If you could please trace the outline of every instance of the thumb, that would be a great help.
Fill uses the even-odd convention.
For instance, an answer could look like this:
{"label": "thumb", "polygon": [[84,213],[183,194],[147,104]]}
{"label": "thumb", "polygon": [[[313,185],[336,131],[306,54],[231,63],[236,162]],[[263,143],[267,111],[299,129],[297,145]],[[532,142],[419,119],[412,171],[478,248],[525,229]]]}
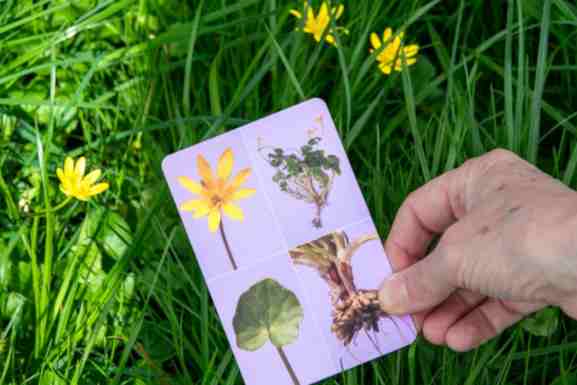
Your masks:
{"label": "thumb", "polygon": [[383,282],[379,290],[379,299],[382,310],[390,314],[404,314],[415,313],[432,308],[444,301],[456,288],[454,268],[438,247],[431,254],[406,269],[396,273]]}

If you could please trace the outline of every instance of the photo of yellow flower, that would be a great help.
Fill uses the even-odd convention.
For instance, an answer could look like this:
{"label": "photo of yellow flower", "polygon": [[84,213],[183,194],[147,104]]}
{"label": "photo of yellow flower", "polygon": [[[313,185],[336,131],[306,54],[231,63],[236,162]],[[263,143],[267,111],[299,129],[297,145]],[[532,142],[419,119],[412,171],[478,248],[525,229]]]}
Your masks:
{"label": "photo of yellow flower", "polygon": [[394,70],[400,72],[405,66],[411,66],[417,62],[417,56],[420,47],[416,44],[406,46],[402,46],[404,36],[404,32],[400,32],[393,37],[393,32],[391,28],[386,28],[381,39],[378,34],[374,33],[370,34],[370,40],[372,47],[370,53],[377,52],[376,59],[379,64],[379,68],[383,73],[388,75]]}
{"label": "photo of yellow flower", "polygon": [[256,193],[255,189],[242,187],[251,173],[251,168],[243,168],[231,179],[234,162],[234,156],[231,148],[227,148],[219,157],[215,175],[210,165],[203,155],[197,155],[197,171],[202,180],[198,182],[186,176],[181,176],[177,178],[180,185],[199,198],[184,201],[179,207],[182,211],[192,212],[195,219],[204,217],[208,217],[208,229],[212,233],[219,231],[231,264],[236,271],[237,265],[234,259],[226,236],[222,219],[223,214],[232,219],[238,221],[244,221],[244,211],[233,202],[250,197]]}
{"label": "photo of yellow flower", "polygon": [[208,217],[208,227],[211,232],[216,232],[222,223],[220,218],[223,214],[234,220],[240,221],[244,220],[244,212],[233,202],[252,196],[257,190],[250,188],[242,188],[241,186],[251,174],[251,168],[242,169],[233,179],[229,181],[235,161],[231,148],[225,150],[219,158],[216,175],[214,175],[208,161],[201,155],[197,155],[197,166],[198,172],[202,179],[199,183],[186,176],[182,176],[178,178],[180,184],[192,193],[199,196],[199,198],[186,201],[180,205],[180,210],[193,212],[193,218]]}
{"label": "photo of yellow flower", "polygon": [[105,182],[99,183],[96,184],[102,173],[100,169],[94,170],[85,176],[86,164],[85,156],[80,158],[75,162],[72,158],[67,157],[64,164],[64,169],[58,168],[57,171],[57,176],[60,181],[60,189],[66,196],[83,201],[87,201],[92,197],[105,191],[109,188],[109,184]]}
{"label": "photo of yellow flower", "polygon": [[342,32],[347,35],[349,32],[345,27],[337,27],[333,29],[329,26],[331,19],[338,20],[342,15],[344,11],[344,5],[340,4],[337,6],[331,8],[328,2],[324,1],[321,5],[319,10],[316,16],[313,9],[306,0],[304,2],[304,12],[293,9],[289,12],[298,19],[304,19],[304,26],[301,30],[305,33],[312,34],[316,42],[320,42],[323,35],[325,35],[325,39],[329,44],[336,45],[335,32]]}

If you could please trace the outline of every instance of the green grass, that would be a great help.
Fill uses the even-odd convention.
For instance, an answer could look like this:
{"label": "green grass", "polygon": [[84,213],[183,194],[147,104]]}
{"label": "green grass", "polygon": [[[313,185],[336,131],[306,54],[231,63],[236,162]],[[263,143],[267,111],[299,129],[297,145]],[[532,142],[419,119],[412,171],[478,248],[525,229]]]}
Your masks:
{"label": "green grass", "polygon": [[[295,21],[287,12],[301,1],[259,0],[180,1],[172,0],[74,0],[0,0],[0,384],[234,384],[243,383],[160,171],[160,161],[167,154],[317,95],[327,101],[381,235],[385,236],[400,202],[417,186],[472,157],[497,147],[509,148],[575,188],[577,181],[577,113],[577,6],[570,0],[350,1],[338,24],[345,24],[351,34],[339,36],[339,46],[317,45],[311,37],[294,31]],[[517,326],[472,353],[460,354],[423,342],[328,380],[325,384],[575,384],[577,380],[577,323],[561,316],[558,329],[548,337],[538,337]],[[54,173],[66,156],[87,156],[91,168],[102,168],[112,188],[89,203],[76,202],[51,212],[64,198]],[[422,48],[418,63],[409,70],[384,77],[368,52],[368,33],[387,27],[406,28],[408,45],[416,41]]]}

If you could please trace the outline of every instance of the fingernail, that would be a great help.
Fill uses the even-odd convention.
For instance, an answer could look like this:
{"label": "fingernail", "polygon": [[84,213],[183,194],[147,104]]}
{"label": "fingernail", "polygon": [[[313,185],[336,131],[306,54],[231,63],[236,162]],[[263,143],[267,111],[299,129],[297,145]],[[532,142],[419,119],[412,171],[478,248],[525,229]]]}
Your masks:
{"label": "fingernail", "polygon": [[398,274],[394,274],[383,283],[379,291],[379,299],[382,310],[391,314],[402,314],[406,312],[405,310],[408,302],[408,294],[406,286],[402,277]]}

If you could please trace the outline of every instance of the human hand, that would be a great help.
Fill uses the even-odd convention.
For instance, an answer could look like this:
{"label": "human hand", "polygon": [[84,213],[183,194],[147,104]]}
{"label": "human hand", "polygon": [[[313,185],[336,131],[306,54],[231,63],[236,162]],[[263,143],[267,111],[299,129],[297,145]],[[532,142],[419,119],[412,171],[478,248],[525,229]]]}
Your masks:
{"label": "human hand", "polygon": [[[391,314],[413,314],[418,327],[429,341],[436,344],[444,344],[457,351],[469,350],[498,334],[527,315],[549,305],[560,306],[570,317],[577,318],[577,193],[507,150],[496,150],[477,158],[469,160],[460,167],[433,180],[409,195],[398,212],[384,247],[396,273],[382,284],[379,295],[382,309]],[[425,257],[427,248],[435,235],[442,235],[434,250]]]}

